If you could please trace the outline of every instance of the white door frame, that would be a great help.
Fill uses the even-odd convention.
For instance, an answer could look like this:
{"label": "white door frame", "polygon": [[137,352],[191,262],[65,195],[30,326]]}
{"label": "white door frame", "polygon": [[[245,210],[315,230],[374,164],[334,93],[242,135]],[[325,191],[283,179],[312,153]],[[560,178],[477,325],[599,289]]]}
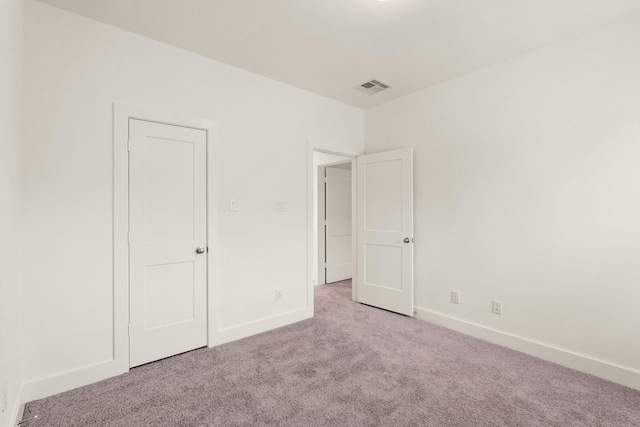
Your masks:
{"label": "white door frame", "polygon": [[[334,147],[333,144],[309,139],[307,141],[307,245],[307,304],[308,314],[311,318],[314,314],[314,285],[316,278],[314,272],[314,235],[317,236],[318,230],[313,225],[314,214],[318,215],[314,208],[316,201],[313,197],[314,193],[313,182],[313,176],[318,172],[314,165],[314,152],[337,155],[352,159],[352,171],[356,169],[355,158],[362,153],[348,153],[340,152],[340,148]],[[352,174],[352,230],[356,230],[356,199],[355,195],[356,187],[356,174]],[[356,233],[352,233],[352,259],[357,259],[356,246]],[[357,283],[357,263],[353,263],[353,277],[352,282]],[[356,300],[357,295],[356,290],[356,286],[352,286],[352,299]]]}
{"label": "white door frame", "polygon": [[318,272],[316,285],[322,285],[326,284],[326,273],[324,268],[323,270],[323,264],[325,261],[326,242],[325,241],[325,225],[322,220],[325,212],[325,183],[323,177],[325,177],[325,166],[318,166],[315,172],[317,176],[317,227],[316,234],[318,253],[317,251]]}
{"label": "white door frame", "polygon": [[206,131],[207,173],[207,239],[209,251],[207,265],[207,343],[210,348],[218,343],[217,324],[217,306],[219,291],[218,286],[217,269],[219,257],[217,231],[217,182],[216,151],[217,125],[214,121],[190,117],[145,106],[113,103],[114,126],[113,155],[113,328],[113,361],[120,373],[127,372],[129,368],[129,338],[128,334],[129,316],[129,251],[127,234],[129,229],[129,179],[128,146],[129,118],[198,129]]}
{"label": "white door frame", "polygon": [[[326,193],[326,189],[325,182],[320,180],[321,177],[325,177],[326,172],[326,168],[347,163],[351,163],[352,169],[354,165],[353,159],[351,160],[345,160],[318,166],[316,173],[318,178],[317,183],[317,211],[318,225],[317,229],[318,249],[318,270],[317,285],[322,285],[326,284],[326,273],[320,272],[321,268],[320,264],[325,261],[326,241],[326,229],[320,220],[325,213]],[[355,195],[352,187],[352,199]]]}

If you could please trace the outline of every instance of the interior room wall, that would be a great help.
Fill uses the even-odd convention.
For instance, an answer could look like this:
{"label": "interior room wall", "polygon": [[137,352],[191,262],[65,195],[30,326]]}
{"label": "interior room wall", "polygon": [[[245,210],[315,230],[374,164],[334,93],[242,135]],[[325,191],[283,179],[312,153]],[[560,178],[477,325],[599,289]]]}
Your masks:
{"label": "interior room wall", "polygon": [[[640,352],[638,304],[640,300],[640,126],[640,17],[634,17],[421,91],[366,111],[365,120],[366,153],[415,146],[415,299],[419,316],[487,336],[514,339],[518,348],[566,355],[566,363],[575,367],[596,366],[591,372],[640,388]],[[491,313],[493,299],[503,302],[503,315]],[[452,289],[461,292],[460,305],[449,303]]]}
{"label": "interior room wall", "polygon": [[[29,315],[25,322],[25,376],[29,383],[110,360],[112,353],[112,103],[138,104],[214,121],[218,123],[217,154],[218,206],[219,263],[215,272],[220,288],[217,318],[220,331],[230,331],[272,320],[307,308],[307,140],[331,141],[331,148],[351,152],[363,151],[363,114],[362,110],[136,35],[38,2],[25,1],[24,78],[24,137],[23,160],[25,247],[38,248],[25,257],[24,277],[25,299],[29,301]],[[285,201],[285,212],[275,212],[275,200]],[[228,211],[230,198],[237,199],[238,212]],[[275,301],[275,289],[282,289],[283,301]]]}
{"label": "interior room wall", "polygon": [[13,422],[19,401],[18,396],[21,380],[21,310],[23,306],[21,291],[20,257],[22,248],[21,229],[21,174],[20,169],[21,115],[22,35],[22,2],[18,0],[5,0],[0,3],[0,202],[0,390],[0,426],[8,426]]}

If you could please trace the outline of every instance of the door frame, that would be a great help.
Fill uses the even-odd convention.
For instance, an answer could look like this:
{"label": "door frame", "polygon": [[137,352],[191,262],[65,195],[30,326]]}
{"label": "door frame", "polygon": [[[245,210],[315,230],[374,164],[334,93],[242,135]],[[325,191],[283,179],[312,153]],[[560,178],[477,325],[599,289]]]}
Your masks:
{"label": "door frame", "polygon": [[[313,223],[314,216],[317,215],[316,202],[314,199],[313,176],[319,172],[314,166],[314,152],[343,156],[352,160],[352,172],[356,166],[356,158],[362,152],[356,152],[348,153],[340,151],[343,147],[337,147],[334,143],[309,139],[307,139],[307,311],[309,318],[314,316],[314,286],[317,276],[314,272],[314,257],[316,261],[318,258],[314,256],[314,244],[317,238],[318,230]],[[352,230],[355,230],[356,222],[356,174],[352,174]],[[352,259],[357,259],[356,245],[356,233],[352,233]],[[357,280],[357,263],[352,263],[352,282]],[[357,298],[356,287],[352,285],[352,298],[355,302]]]}
{"label": "door frame", "polygon": [[113,278],[113,361],[121,373],[129,371],[129,249],[128,242],[129,220],[129,166],[128,151],[129,119],[134,119],[203,130],[206,132],[206,183],[207,189],[206,204],[207,243],[209,250],[207,261],[207,343],[209,348],[219,343],[217,331],[217,305],[219,290],[218,269],[219,251],[217,234],[218,190],[216,145],[217,139],[217,125],[214,121],[186,116],[181,114],[162,110],[147,106],[113,103]]}
{"label": "door frame", "polygon": [[[319,222],[324,213],[325,215],[326,199],[326,186],[324,185],[326,181],[326,168],[342,164],[349,163],[351,164],[352,185],[353,187],[353,173],[354,159],[351,159],[317,166],[317,216],[318,220],[317,223],[318,254],[317,252],[318,264],[317,286],[326,284],[326,273],[320,273],[320,263],[326,261],[326,227]],[[352,186],[352,199],[355,195],[354,190]],[[324,177],[325,182],[321,182],[320,177]]]}
{"label": "door frame", "polygon": [[321,224],[321,220],[324,215],[326,199],[325,183],[323,177],[326,179],[325,174],[325,166],[317,166],[317,170],[315,171],[317,178],[317,193],[316,204],[317,228],[316,232],[317,246],[317,277],[316,285],[320,286],[326,284],[326,272],[321,272],[323,263],[325,259],[326,243],[325,228],[324,224]]}

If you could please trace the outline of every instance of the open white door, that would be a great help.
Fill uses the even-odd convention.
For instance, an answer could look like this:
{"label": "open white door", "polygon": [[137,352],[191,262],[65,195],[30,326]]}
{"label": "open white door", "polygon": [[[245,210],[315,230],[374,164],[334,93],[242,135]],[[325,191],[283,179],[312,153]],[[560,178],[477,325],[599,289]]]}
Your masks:
{"label": "open white door", "polygon": [[357,301],[362,303],[410,316],[414,315],[413,298],[413,152],[411,148],[365,155],[357,157],[357,245],[358,267]]}
{"label": "open white door", "polygon": [[206,131],[139,120],[129,119],[130,255],[130,367],[136,366],[207,345],[206,251]]}

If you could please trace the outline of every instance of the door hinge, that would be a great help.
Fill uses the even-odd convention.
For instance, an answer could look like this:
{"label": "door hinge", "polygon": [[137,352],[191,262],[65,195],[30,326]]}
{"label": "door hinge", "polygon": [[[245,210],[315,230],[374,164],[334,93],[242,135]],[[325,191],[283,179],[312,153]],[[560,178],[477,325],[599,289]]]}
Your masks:
{"label": "door hinge", "polygon": [[127,242],[130,246],[131,242],[131,237],[130,232],[127,232]]}
{"label": "door hinge", "polygon": [[130,151],[131,151],[132,144],[132,140],[128,139],[127,144],[127,150]]}

